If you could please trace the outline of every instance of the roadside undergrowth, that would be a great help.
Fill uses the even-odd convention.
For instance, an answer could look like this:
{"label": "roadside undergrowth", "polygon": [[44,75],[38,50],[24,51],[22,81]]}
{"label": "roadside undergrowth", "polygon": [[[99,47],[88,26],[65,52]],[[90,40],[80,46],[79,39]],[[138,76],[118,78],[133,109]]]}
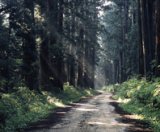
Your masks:
{"label": "roadside undergrowth", "polygon": [[120,107],[127,112],[131,113],[135,115],[137,115],[142,118],[140,119],[149,122],[154,131],[155,132],[159,132],[160,130],[160,78],[153,79],[152,81],[146,81],[145,79],[141,79],[133,78],[121,84],[116,84],[112,86],[108,86],[103,89],[111,92],[115,95],[112,97],[120,102]]}
{"label": "roadside undergrowth", "polygon": [[40,119],[47,117],[51,111],[58,107],[62,107],[66,104],[68,104],[80,100],[82,97],[91,96],[97,93],[94,90],[90,89],[75,89],[74,87],[65,85],[64,87],[64,91],[62,93],[58,94],[54,94],[49,92],[43,91],[41,95],[35,92],[23,87],[21,88],[17,91],[13,93],[1,94],[0,105],[0,131],[7,132],[13,132],[21,129],[27,127],[28,124],[38,121]]}

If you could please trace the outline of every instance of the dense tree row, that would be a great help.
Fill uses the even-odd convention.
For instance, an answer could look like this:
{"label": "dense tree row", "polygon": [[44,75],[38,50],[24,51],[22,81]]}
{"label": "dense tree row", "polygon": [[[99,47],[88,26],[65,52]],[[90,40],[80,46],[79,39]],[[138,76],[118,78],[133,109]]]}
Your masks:
{"label": "dense tree row", "polygon": [[110,4],[108,4],[108,8],[106,8],[106,12],[104,16],[103,24],[104,24],[103,42],[106,43],[102,46],[107,50],[104,51],[105,55],[103,56],[107,59],[103,63],[103,69],[105,72],[107,80],[111,83],[121,82],[125,81],[129,77],[138,74],[149,79],[155,76],[160,76],[160,43],[159,39],[160,33],[159,27],[160,23],[160,8],[159,4],[160,4],[159,0],[149,1],[151,0],[138,0],[134,1],[130,0],[110,0]]}
{"label": "dense tree row", "polygon": [[[138,0],[134,1],[130,0],[110,0],[106,1],[100,0],[48,0],[44,1],[38,0],[0,0],[0,91],[4,92],[11,91],[20,86],[26,86],[31,90],[41,91],[41,89],[51,91],[59,92],[63,90],[64,83],[68,83],[76,87],[81,87],[85,88],[89,87],[94,88],[95,66],[99,55],[100,64],[106,77],[106,83],[111,83],[122,82],[132,75],[139,74],[143,77],[149,78],[156,76],[160,76],[160,8],[160,2],[157,0],[152,1],[146,0]],[[105,9],[103,21],[100,22],[104,26],[99,26],[99,13],[99,9]],[[102,43],[100,48],[98,44],[98,38]],[[102,32],[99,35],[100,27]],[[103,2],[107,3],[105,6]],[[100,52],[97,54],[98,49]]]}
{"label": "dense tree row", "polygon": [[98,6],[100,6],[100,1],[94,0],[48,0],[44,1],[40,0],[1,0],[0,3],[0,90],[4,92],[12,91],[15,87],[22,86],[27,86],[29,89],[38,91],[42,90],[40,89],[58,92],[63,91],[63,85],[67,82],[75,87],[94,88],[94,76],[96,56],[96,49],[98,46],[97,42],[98,24]]}
{"label": "dense tree row", "polygon": [[138,74],[138,39],[139,39],[137,35],[138,33],[138,9],[136,1],[128,0],[111,0],[108,5],[108,7],[105,12],[103,20],[104,30],[102,34],[103,46],[105,50],[104,51],[104,55],[103,69],[105,73],[105,75],[107,79],[106,81],[110,83],[115,83],[119,82],[120,83],[124,81],[130,76],[134,74]]}
{"label": "dense tree row", "polygon": [[139,19],[140,37],[140,58],[139,71],[141,75],[145,75],[146,77],[150,76],[149,77],[156,75],[154,76],[160,76],[160,4],[159,0],[152,1],[146,0],[139,0]]}

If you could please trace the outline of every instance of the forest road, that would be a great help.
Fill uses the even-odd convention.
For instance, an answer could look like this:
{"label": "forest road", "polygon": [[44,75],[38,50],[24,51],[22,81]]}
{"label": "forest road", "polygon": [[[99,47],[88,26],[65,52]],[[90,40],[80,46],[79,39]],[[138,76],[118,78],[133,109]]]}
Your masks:
{"label": "forest road", "polygon": [[[69,110],[63,109],[55,111],[56,116],[53,115],[53,118],[50,117],[49,121],[42,122],[29,130],[27,131],[32,132],[152,132],[147,128],[145,128],[145,124],[138,122],[134,119],[124,119],[124,114],[123,112],[118,114],[115,109],[115,106],[112,104],[116,104],[116,101],[111,98],[112,95],[109,93],[104,93],[99,95],[98,95],[86,100],[87,101],[82,101],[79,103],[73,103],[72,106],[73,107],[69,106]],[[60,117],[60,121],[55,122],[54,124],[50,123],[51,119],[55,120],[56,117],[58,121]],[[45,124],[49,123],[49,125]]]}

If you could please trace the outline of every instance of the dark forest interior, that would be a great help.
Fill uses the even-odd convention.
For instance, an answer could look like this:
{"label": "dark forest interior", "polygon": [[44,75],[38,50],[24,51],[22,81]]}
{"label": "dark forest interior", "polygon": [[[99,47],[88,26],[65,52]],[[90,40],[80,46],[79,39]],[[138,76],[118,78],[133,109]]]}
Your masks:
{"label": "dark forest interior", "polygon": [[[145,96],[149,97],[152,96],[151,102],[145,102],[152,104],[156,111],[160,111],[160,78],[160,0],[0,0],[0,131],[14,131],[20,128],[24,128],[33,120],[34,122],[43,117],[52,109],[56,106],[51,103],[48,97],[61,99],[63,103],[68,103],[73,99],[79,98],[84,95],[88,96],[88,91],[93,94],[97,88],[109,85],[120,85],[125,87],[124,83],[133,78],[137,78],[137,83],[145,79],[145,87],[149,85],[155,86],[148,94],[142,94],[141,100],[145,100]],[[35,116],[35,107],[40,106],[41,112]],[[23,114],[27,112],[26,119],[22,121]],[[160,122],[160,118],[156,116],[156,122]],[[144,93],[150,88],[144,90],[141,88]],[[155,128],[160,130],[160,125]],[[122,87],[121,92],[126,91]],[[153,90],[156,93],[152,97]],[[134,97],[139,97],[135,93]],[[130,81],[127,86],[129,86]]]}

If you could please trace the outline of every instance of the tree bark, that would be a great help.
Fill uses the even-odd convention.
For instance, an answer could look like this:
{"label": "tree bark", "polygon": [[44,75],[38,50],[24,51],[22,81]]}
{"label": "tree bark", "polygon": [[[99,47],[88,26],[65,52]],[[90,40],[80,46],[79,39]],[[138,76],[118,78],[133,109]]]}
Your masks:
{"label": "tree bark", "polygon": [[158,76],[159,78],[160,74],[160,1],[158,0],[156,0],[156,8],[155,6],[156,10],[155,8],[156,20],[156,42],[155,55],[157,64],[155,65],[157,66],[156,69],[156,76]]}

